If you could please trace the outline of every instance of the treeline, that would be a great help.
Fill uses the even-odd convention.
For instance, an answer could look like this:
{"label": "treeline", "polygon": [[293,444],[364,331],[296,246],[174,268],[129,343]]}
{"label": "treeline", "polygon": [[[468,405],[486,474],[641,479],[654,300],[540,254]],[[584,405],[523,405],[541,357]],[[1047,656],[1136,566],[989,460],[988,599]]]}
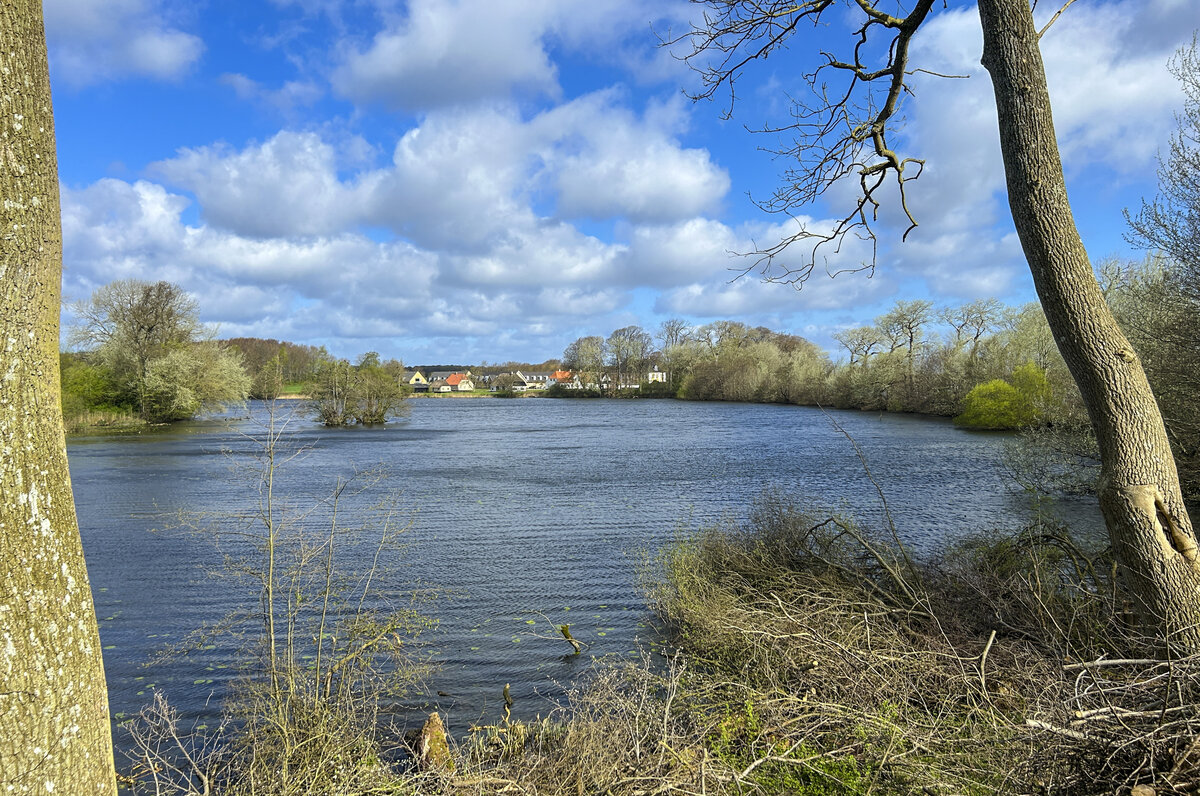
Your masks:
{"label": "treeline", "polygon": [[354,363],[330,355],[324,348],[259,338],[214,339],[214,331],[200,323],[197,303],[177,285],[162,281],[119,280],[97,289],[89,299],[71,305],[75,320],[68,337],[74,351],[60,353],[62,408],[68,429],[178,421],[250,398],[275,399],[286,392],[306,397],[313,415],[327,425],[376,424],[395,414],[409,391],[400,378],[404,368],[398,360],[383,361],[376,352],[366,353]]}
{"label": "treeline", "polygon": [[[695,327],[677,318],[664,322],[654,336],[638,327],[624,327],[606,338],[598,336],[579,338],[564,350],[564,365],[583,374],[582,381],[619,387],[647,386],[651,369],[664,373],[669,393],[685,399],[785,403],[958,416],[974,403],[975,412],[963,421],[979,427],[1005,428],[1063,420],[1078,414],[1074,388],[1038,305],[1009,308],[994,299],[939,309],[930,301],[901,301],[870,324],[840,331],[835,336],[844,350],[840,361],[805,338],[727,319]],[[1001,381],[1032,408],[1013,423],[1008,407],[988,406],[970,397],[977,386]]]}
{"label": "treeline", "polygon": [[401,381],[405,366],[396,359],[383,360],[377,352],[366,352],[355,362],[333,356],[324,348],[270,339],[230,338],[224,342],[240,353],[247,369],[252,375],[251,398],[272,400],[288,393],[309,401],[315,418],[328,426],[381,424],[396,413],[411,389]]}
{"label": "treeline", "polygon": [[241,356],[243,365],[252,378],[250,398],[273,399],[286,392],[302,392],[317,379],[321,364],[333,358],[324,347],[298,344],[280,340],[246,337],[224,339],[224,344],[238,351]]}

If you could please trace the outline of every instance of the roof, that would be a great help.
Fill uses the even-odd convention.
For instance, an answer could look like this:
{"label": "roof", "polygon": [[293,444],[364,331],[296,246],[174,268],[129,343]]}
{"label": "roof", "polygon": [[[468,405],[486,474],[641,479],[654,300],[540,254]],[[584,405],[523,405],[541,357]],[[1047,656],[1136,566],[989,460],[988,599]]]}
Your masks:
{"label": "roof", "polygon": [[467,377],[462,374],[454,374],[449,376],[445,379],[446,383],[452,386],[459,386],[462,381],[467,378]]}

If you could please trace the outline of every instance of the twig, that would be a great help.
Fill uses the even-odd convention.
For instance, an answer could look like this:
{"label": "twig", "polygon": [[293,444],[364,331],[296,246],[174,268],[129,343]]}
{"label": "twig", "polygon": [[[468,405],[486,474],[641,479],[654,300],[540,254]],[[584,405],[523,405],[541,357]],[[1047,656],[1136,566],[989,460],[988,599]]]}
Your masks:
{"label": "twig", "polygon": [[1047,731],[1077,740],[1090,740],[1089,736],[1082,732],[1065,728],[1057,727],[1045,722],[1033,719],[1026,719],[1025,724],[1030,727]]}
{"label": "twig", "polygon": [[1157,659],[1101,659],[1093,661],[1065,664],[1061,667],[1064,672],[1092,668],[1141,665],[1157,667],[1171,664],[1170,662]]}
{"label": "twig", "polygon": [[985,697],[989,699],[986,683],[986,674],[985,667],[988,654],[995,640],[997,634],[995,630],[992,630],[984,649],[980,656],[979,665],[981,689]]}
{"label": "twig", "polygon": [[1038,33],[1038,37],[1039,41],[1049,29],[1058,19],[1076,0],[1068,0],[1053,16],[1049,21]]}

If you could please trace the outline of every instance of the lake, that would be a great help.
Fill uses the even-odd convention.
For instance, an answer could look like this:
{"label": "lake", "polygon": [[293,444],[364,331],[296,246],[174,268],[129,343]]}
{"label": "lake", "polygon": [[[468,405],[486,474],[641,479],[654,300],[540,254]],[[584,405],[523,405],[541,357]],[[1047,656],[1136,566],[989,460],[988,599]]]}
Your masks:
{"label": "lake", "polygon": [[[880,527],[883,515],[879,496],[855,450],[835,423],[854,439],[884,491],[902,539],[918,551],[929,552],[968,532],[1017,527],[1030,519],[1029,500],[1008,487],[997,462],[1004,435],[965,432],[943,419],[769,405],[680,402],[671,400],[423,399],[410,401],[408,417],[378,428],[326,429],[301,416],[288,421],[289,443],[308,450],[279,469],[278,490],[299,508],[327,496],[337,480],[379,465],[391,476],[345,508],[349,523],[388,490],[396,491],[397,516],[409,523],[403,551],[385,557],[407,588],[434,587],[443,593],[426,608],[440,623],[424,640],[440,667],[412,706],[440,710],[454,733],[500,715],[502,687],[511,682],[516,715],[543,713],[596,656],[631,654],[654,638],[636,582],[637,560],[687,528],[744,517],[765,488],[816,499]],[[68,451],[77,508],[100,625],[112,709],[117,719],[135,713],[160,687],[187,719],[210,720],[234,671],[234,643],[215,638],[184,659],[145,666],[156,651],[255,598],[242,586],[212,576],[222,559],[205,536],[165,530],[179,512],[207,513],[210,520],[254,509],[245,466],[264,425],[265,405],[253,404],[247,419],[196,421],[133,434],[71,438]],[[1101,522],[1093,499],[1059,504],[1072,521],[1094,530]],[[574,658],[554,625],[567,623],[588,649]],[[364,563],[375,549],[366,544],[348,549]]]}

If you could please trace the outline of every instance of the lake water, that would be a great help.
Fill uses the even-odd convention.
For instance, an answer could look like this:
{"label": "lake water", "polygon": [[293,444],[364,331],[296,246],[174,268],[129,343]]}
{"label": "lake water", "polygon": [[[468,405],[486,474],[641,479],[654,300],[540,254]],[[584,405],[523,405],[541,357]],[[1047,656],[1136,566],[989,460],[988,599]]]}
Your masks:
{"label": "lake water", "polygon": [[[414,706],[439,709],[454,732],[500,715],[502,686],[511,682],[516,714],[546,713],[553,699],[599,655],[627,655],[652,638],[634,572],[641,551],[653,550],[685,528],[742,517],[767,487],[844,508],[870,524],[882,521],[881,502],[859,458],[835,422],[854,438],[885,492],[902,538],[918,550],[934,551],[950,538],[972,531],[1016,527],[1029,520],[1028,500],[1008,489],[996,462],[1004,436],[964,432],[940,419],[783,406],[665,401],[424,399],[411,401],[408,418],[377,428],[326,429],[301,416],[289,421],[290,440],[308,451],[280,469],[279,490],[300,508],[329,493],[337,479],[379,464],[391,473],[385,488],[397,491],[400,516],[411,522],[405,550],[384,560],[410,585],[430,585],[446,592],[428,607],[440,625],[425,639],[440,665]],[[145,666],[156,651],[254,598],[244,587],[210,576],[222,559],[203,535],[161,532],[179,512],[209,512],[211,518],[254,509],[243,467],[263,425],[264,407],[256,404],[249,419],[193,422],[136,434],[72,438],[68,450],[78,514],[98,613],[113,713],[131,716],[161,687],[185,717],[212,717],[233,671],[234,645],[218,638],[185,659]],[[1091,500],[1065,505],[1074,522],[1097,527],[1100,517]],[[565,622],[588,647],[585,655],[574,658],[554,626]],[[363,498],[382,497],[383,484]],[[374,548],[356,548],[361,560]]]}

